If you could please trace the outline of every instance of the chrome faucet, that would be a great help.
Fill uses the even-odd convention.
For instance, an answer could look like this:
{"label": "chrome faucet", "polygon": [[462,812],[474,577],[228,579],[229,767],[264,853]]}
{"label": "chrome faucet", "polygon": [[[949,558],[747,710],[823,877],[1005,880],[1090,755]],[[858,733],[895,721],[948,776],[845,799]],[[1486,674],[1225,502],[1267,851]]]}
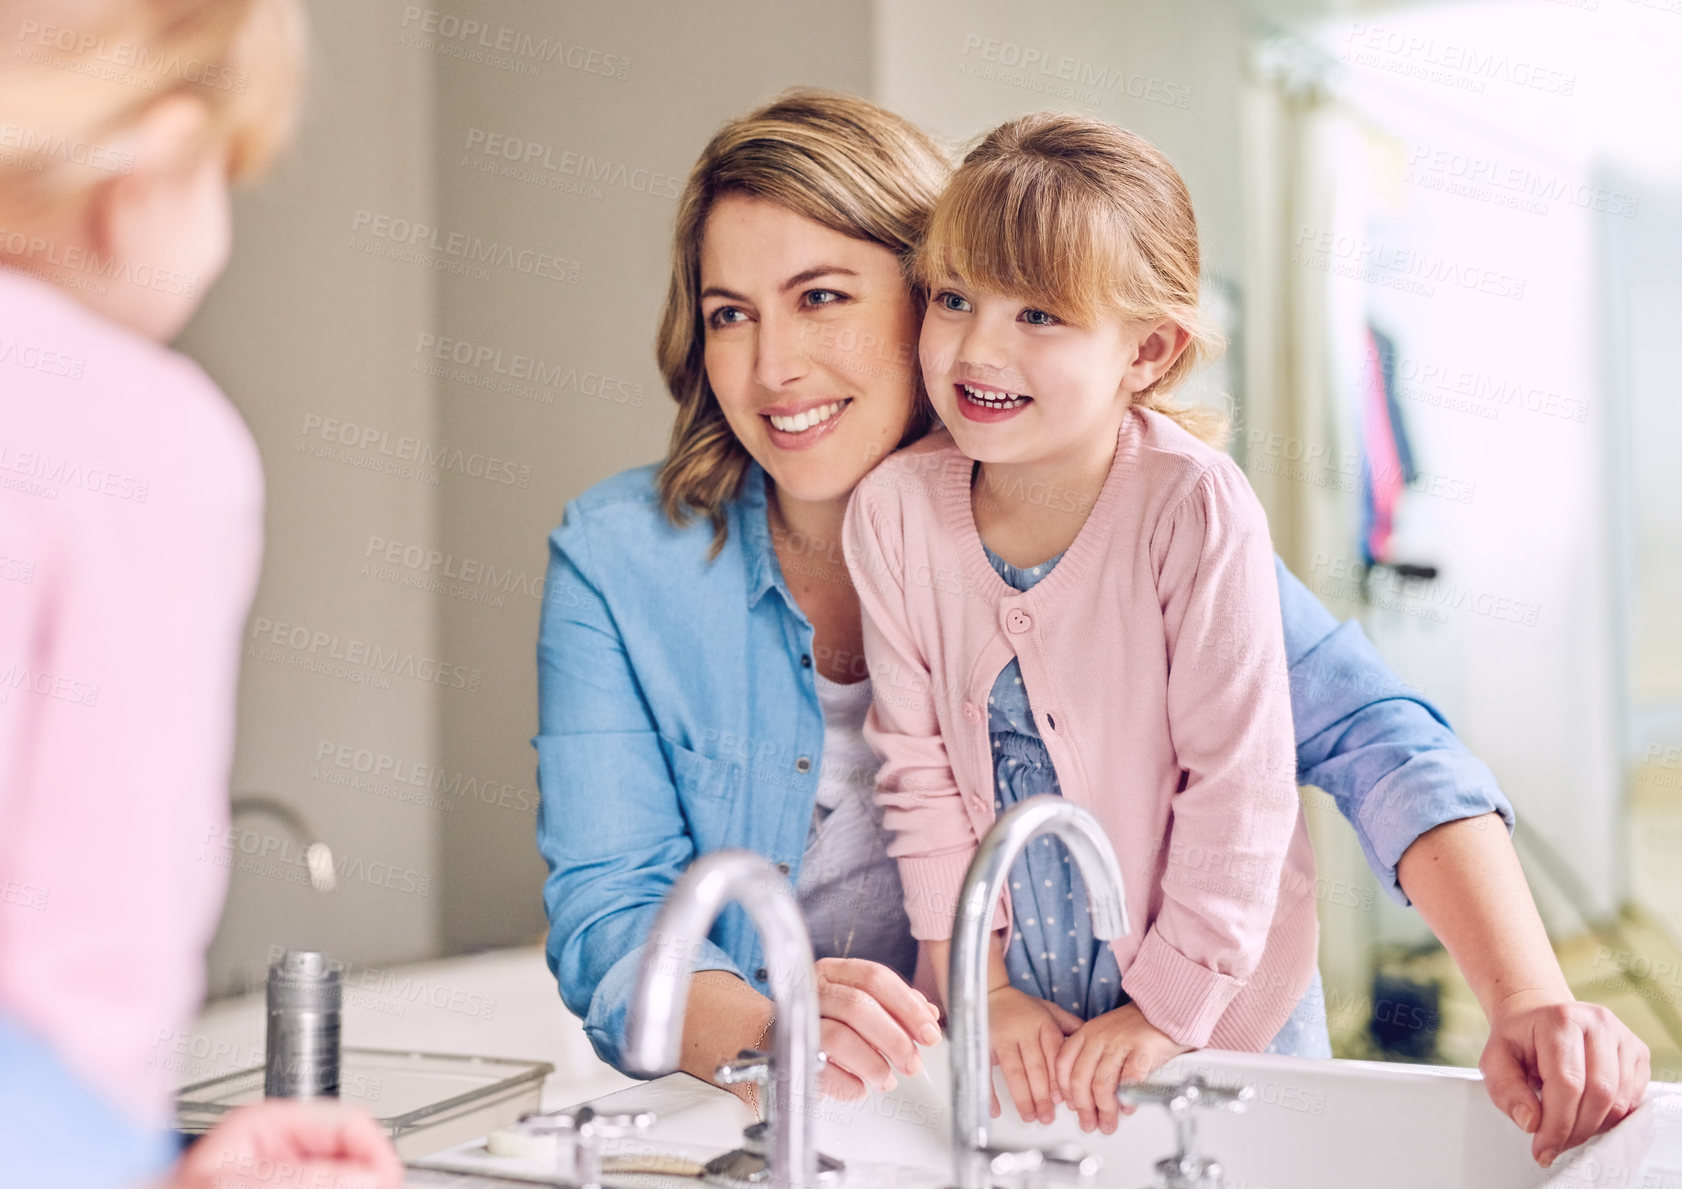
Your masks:
{"label": "chrome faucet", "polygon": [[1094,933],[1101,940],[1125,936],[1129,930],[1123,884],[1115,853],[1096,818],[1060,795],[1044,794],[1028,798],[1000,816],[981,842],[964,880],[952,934],[949,981],[949,1025],[953,1082],[954,1174],[957,1189],[987,1189],[995,1156],[987,1147],[991,1081],[988,997],[988,962],[992,917],[1013,863],[1033,839],[1047,832],[1063,840],[1087,881]]}
{"label": "chrome faucet", "polygon": [[811,1189],[818,1184],[818,1162],[809,1097],[815,1094],[819,1063],[819,1014],[812,947],[794,893],[787,881],[765,857],[746,850],[722,850],[697,858],[673,887],[657,917],[629,1011],[628,1064],[649,1077],[671,1072],[679,1057],[691,971],[690,955],[729,902],[741,903],[760,932],[776,1011],[772,1129],[768,1184],[774,1189]]}
{"label": "chrome faucet", "polygon": [[311,887],[320,892],[336,891],[337,880],[333,857],[329,845],[323,842],[298,811],[272,795],[261,793],[234,794],[230,802],[230,823],[245,814],[265,814],[283,823],[303,845],[303,859]]}

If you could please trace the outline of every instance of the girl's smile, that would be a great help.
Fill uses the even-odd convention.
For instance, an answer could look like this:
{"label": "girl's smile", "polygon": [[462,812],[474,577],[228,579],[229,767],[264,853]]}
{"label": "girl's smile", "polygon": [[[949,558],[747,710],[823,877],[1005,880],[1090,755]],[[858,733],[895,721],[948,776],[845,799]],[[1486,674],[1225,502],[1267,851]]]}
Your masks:
{"label": "girl's smile", "polygon": [[979,422],[996,422],[1010,419],[1031,402],[1032,398],[1023,394],[1012,393],[987,385],[961,382],[954,384],[957,401],[957,408],[966,419]]}

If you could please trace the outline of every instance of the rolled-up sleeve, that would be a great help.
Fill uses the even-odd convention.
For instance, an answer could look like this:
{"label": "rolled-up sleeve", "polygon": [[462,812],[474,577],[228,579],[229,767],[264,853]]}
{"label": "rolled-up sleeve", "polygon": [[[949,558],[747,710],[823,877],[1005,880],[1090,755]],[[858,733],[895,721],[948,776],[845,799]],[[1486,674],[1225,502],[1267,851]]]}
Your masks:
{"label": "rolled-up sleeve", "polygon": [[[627,1012],[656,916],[668,892],[696,854],[660,740],[610,608],[593,576],[588,532],[571,505],[565,523],[553,534],[538,645],[539,710],[537,843],[549,870],[542,893],[550,924],[546,955],[566,1006],[583,1020],[587,1036],[601,1059],[627,1073],[624,1051]],[[730,955],[708,939],[688,950],[691,970],[720,969],[742,974]]]}
{"label": "rolled-up sleeve", "polygon": [[1510,833],[1516,818],[1493,773],[1462,744],[1438,709],[1387,667],[1356,621],[1337,621],[1304,585],[1275,558],[1289,670],[1299,783],[1314,786],[1330,795],[1354,829],[1367,861],[1392,900],[1410,905],[1395,870],[1404,852],[1424,833],[1447,822],[1499,812]]}

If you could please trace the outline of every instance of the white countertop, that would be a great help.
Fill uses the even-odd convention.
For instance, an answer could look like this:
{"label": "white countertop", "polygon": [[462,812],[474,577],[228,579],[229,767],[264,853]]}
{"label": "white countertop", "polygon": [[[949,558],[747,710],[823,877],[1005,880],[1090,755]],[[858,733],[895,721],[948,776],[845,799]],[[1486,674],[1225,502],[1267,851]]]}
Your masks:
{"label": "white countertop", "polygon": [[[383,969],[354,968],[344,973],[342,1043],[347,1046],[550,1061],[556,1068],[544,1084],[543,1110],[557,1109],[613,1092],[636,1083],[596,1058],[579,1021],[564,1007],[541,948],[533,945]],[[263,1064],[265,1033],[264,994],[260,991],[208,1004],[188,1034],[159,1054],[174,1069],[179,1086]]]}

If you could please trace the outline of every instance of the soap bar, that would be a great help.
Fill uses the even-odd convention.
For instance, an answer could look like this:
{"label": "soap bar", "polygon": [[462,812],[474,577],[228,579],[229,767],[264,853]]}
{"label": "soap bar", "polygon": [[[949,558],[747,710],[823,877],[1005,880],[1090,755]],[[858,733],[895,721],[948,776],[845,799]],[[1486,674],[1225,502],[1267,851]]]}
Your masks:
{"label": "soap bar", "polygon": [[539,1134],[512,1127],[492,1131],[486,1138],[486,1151],[493,1156],[518,1159],[529,1159],[553,1161],[557,1159],[558,1136],[554,1134]]}

